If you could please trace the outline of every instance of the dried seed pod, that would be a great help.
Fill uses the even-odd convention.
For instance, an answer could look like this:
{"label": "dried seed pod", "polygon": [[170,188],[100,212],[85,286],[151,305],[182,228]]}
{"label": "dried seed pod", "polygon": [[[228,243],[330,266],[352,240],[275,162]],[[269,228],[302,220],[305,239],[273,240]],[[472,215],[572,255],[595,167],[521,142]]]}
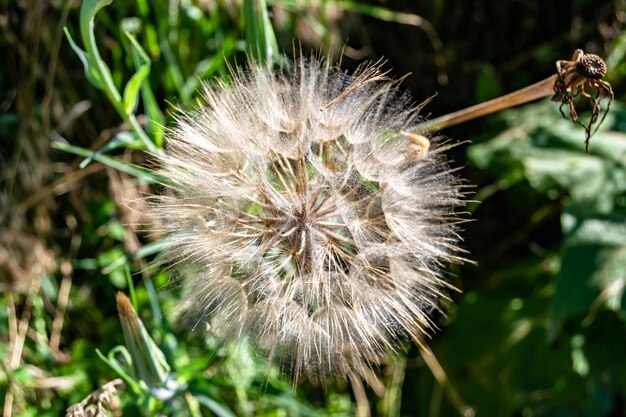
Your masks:
{"label": "dried seed pod", "polygon": [[[614,95],[611,85],[607,82],[602,80],[607,70],[605,62],[598,56],[594,54],[586,54],[582,49],[576,49],[570,61],[560,60],[556,62],[557,73],[552,100],[562,103],[559,109],[563,116],[582,126],[585,130],[585,149],[589,153],[589,140],[603,122],[609,111]],[[590,102],[592,107],[591,116],[586,122],[581,121],[574,103],[574,98],[579,96]],[[600,104],[603,99],[609,99],[600,119],[601,109]],[[564,111],[565,106],[570,111],[567,116]]]}
{"label": "dried seed pod", "polygon": [[605,63],[598,55],[592,54],[584,54],[576,61],[576,68],[582,76],[588,79],[599,80],[605,76],[607,71],[607,67]]}

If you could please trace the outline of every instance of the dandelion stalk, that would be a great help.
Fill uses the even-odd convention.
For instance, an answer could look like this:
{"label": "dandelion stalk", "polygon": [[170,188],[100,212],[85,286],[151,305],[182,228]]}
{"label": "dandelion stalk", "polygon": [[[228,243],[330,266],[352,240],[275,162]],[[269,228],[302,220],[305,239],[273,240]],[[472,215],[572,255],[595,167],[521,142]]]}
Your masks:
{"label": "dandelion stalk", "polygon": [[546,97],[554,94],[554,86],[558,76],[555,74],[543,80],[506,95],[451,113],[436,118],[428,121],[424,127],[425,130],[441,130],[490,114],[509,108]]}

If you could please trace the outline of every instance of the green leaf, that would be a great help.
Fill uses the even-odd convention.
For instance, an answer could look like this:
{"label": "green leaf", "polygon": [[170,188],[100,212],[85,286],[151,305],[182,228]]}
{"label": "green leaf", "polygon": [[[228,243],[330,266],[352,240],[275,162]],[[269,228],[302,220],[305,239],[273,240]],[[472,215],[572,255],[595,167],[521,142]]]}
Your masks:
{"label": "green leaf", "polygon": [[[137,69],[137,73],[132,77],[126,90],[123,99],[114,82],[110,69],[100,56],[94,33],[94,19],[98,11],[113,1],[111,0],[86,0],[81,4],[80,17],[80,31],[85,50],[84,52],[74,44],[73,47],[85,65],[87,73],[93,72],[98,81],[95,85],[103,91],[118,113],[144,145],[144,149],[154,153],[160,153],[160,148],[154,144],[140,125],[132,111],[137,101],[137,91],[150,70]],[[147,58],[143,61],[150,62]],[[68,37],[71,43],[74,42]]]}
{"label": "green leaf", "polygon": [[106,6],[112,3],[113,0],[84,0],[81,5],[80,14],[80,29],[83,40],[85,40],[93,38],[93,34],[94,20],[97,12]]}
{"label": "green leaf", "polygon": [[117,346],[116,348],[112,349],[107,357],[98,349],[96,347],[96,353],[109,367],[115,371],[118,376],[122,378],[135,394],[142,394],[143,390],[139,381],[132,377],[114,356],[116,352],[121,352],[127,361],[131,360],[129,353],[123,346]]}
{"label": "green leaf", "polygon": [[[555,339],[564,322],[576,317],[585,325],[590,325],[601,310],[611,309],[626,318],[626,302],[625,297],[626,273],[626,211],[624,202],[626,194],[626,133],[601,130],[591,138],[590,146],[591,154],[586,153],[584,147],[584,130],[577,125],[561,117],[555,104],[547,102],[505,112],[500,116],[510,127],[491,140],[471,147],[468,153],[473,163],[503,179],[515,171],[519,172],[519,180],[526,180],[531,187],[553,199],[564,202],[564,210],[561,216],[563,236],[562,255],[550,312],[549,335]],[[624,109],[615,104],[604,125],[609,126],[624,115]]]}
{"label": "green leaf", "polygon": [[262,62],[272,64],[277,59],[278,49],[274,33],[267,11],[267,5],[265,0],[244,0],[244,26],[247,45],[247,49],[251,56]]}
{"label": "green leaf", "polygon": [[198,402],[206,407],[218,417],[235,417],[234,413],[224,405],[219,403],[204,395],[195,394],[194,397]]}
{"label": "green leaf", "polygon": [[76,44],[69,32],[68,28],[64,26],[64,32],[69,42],[71,47],[78,56],[82,63],[84,68],[84,72],[86,77],[90,83],[99,89],[103,88],[100,76],[92,61],[90,56]]}
{"label": "green leaf", "polygon": [[588,206],[574,205],[568,207],[562,217],[562,225],[565,236],[565,245],[561,270],[558,276],[551,314],[550,327],[551,336],[554,337],[564,321],[573,316],[584,315],[587,323],[592,322],[600,307],[626,314],[626,306],[624,300],[626,280],[626,211],[602,214],[590,210]]}
{"label": "green leaf", "polygon": [[531,186],[544,193],[552,193],[564,190],[571,197],[572,201],[589,204],[604,212],[610,211],[614,205],[616,197],[626,191],[626,134],[618,132],[599,132],[591,139],[592,154],[585,154],[580,138],[580,130],[573,126],[567,126],[568,122],[564,120],[548,132],[547,142],[551,147],[546,147],[522,159],[527,178]]}
{"label": "green leaf", "polygon": [[589,207],[582,205],[571,205],[566,208],[562,216],[562,230],[569,245],[578,245],[593,244],[607,246],[615,246],[626,245],[626,212],[620,210],[607,214],[601,214],[590,210]]}
{"label": "green leaf", "polygon": [[102,59],[99,54],[95,37],[94,30],[95,22],[94,22],[97,12],[104,7],[112,3],[112,0],[86,0],[81,4],[80,15],[80,30],[83,43],[85,47],[89,71],[97,72],[100,83],[99,88],[105,92],[113,104],[118,108],[121,103],[121,98],[119,93],[114,84],[112,76],[107,65]]}
{"label": "green leaf", "polygon": [[90,163],[99,156],[100,156],[114,149],[122,147],[127,148],[138,149],[142,149],[142,142],[134,135],[129,132],[121,132],[116,135],[108,142],[104,146],[99,149],[95,151],[88,157],[80,163],[79,167],[82,169],[86,167]]}
{"label": "green leaf", "polygon": [[[489,141],[469,147],[468,154],[474,164],[491,172],[501,178],[508,177],[516,170],[518,174],[513,177],[526,179],[531,186],[538,191],[554,198],[560,195],[567,195],[572,201],[590,205],[602,212],[609,212],[615,204],[616,198],[626,191],[626,134],[614,131],[600,131],[591,138],[591,154],[587,154],[584,149],[584,131],[580,126],[562,118],[553,103],[545,102],[522,109],[505,112],[502,117],[512,126]],[[607,118],[608,125],[610,117],[616,117],[614,113]],[[615,113],[621,110],[614,106]]]}
{"label": "green leaf", "polygon": [[104,268],[102,272],[105,273],[114,269],[118,268],[126,263],[131,260],[135,260],[161,252],[169,247],[169,242],[162,240],[160,241],[155,241],[142,246],[136,251],[128,255],[125,254],[113,260]]}
{"label": "green leaf", "polygon": [[[82,24],[87,24],[91,20],[93,20],[98,11],[105,7],[113,2],[113,0],[84,0],[81,5],[80,15],[80,19]],[[81,30],[84,34],[87,28],[81,26]]]}
{"label": "green leaf", "polygon": [[[154,96],[150,83],[141,81],[141,93],[143,100],[144,108],[148,116],[148,129],[152,135],[155,143],[158,148],[163,147],[163,131],[164,119],[161,110],[158,105]],[[145,67],[149,73],[151,66],[151,60],[145,51],[137,41],[133,35],[126,34],[131,44],[131,51],[137,72],[136,75],[141,71],[145,71]],[[126,91],[125,93],[125,102],[126,100]]]}
{"label": "green leaf", "polygon": [[162,148],[164,140],[164,127],[165,121],[149,83],[145,82],[142,86],[141,91],[145,111],[148,117],[147,125],[147,129],[152,136],[155,144],[158,148]]}
{"label": "green leaf", "polygon": [[125,266],[125,273],[127,284],[127,288],[129,289],[129,293],[132,305],[136,312],[138,309],[138,304],[136,292],[129,265],[125,263],[124,268]]}
{"label": "green leaf", "polygon": [[140,88],[146,78],[149,74],[150,70],[149,66],[141,66],[133,75],[126,85],[124,91],[123,96],[124,110],[127,115],[133,114],[135,110],[138,103],[139,93]]}
{"label": "green leaf", "polygon": [[140,58],[136,62],[137,69],[125,87],[123,95],[124,110],[128,116],[133,113],[138,103],[139,91],[150,72],[151,62],[148,56],[138,43],[133,35],[125,31],[125,36],[129,39],[134,52],[133,56],[137,56]]}

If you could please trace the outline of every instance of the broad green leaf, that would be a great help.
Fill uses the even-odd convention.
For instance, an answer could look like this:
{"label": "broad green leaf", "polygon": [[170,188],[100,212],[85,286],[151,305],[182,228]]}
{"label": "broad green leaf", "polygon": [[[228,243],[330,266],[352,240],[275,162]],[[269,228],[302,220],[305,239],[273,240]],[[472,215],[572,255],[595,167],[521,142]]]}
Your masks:
{"label": "broad green leaf", "polygon": [[[590,155],[584,150],[584,131],[580,126],[562,118],[553,103],[544,102],[536,105],[503,113],[502,117],[511,127],[489,141],[470,147],[469,156],[476,165],[493,173],[501,179],[516,171],[520,173],[519,180],[526,180],[531,187],[550,198],[565,202],[561,218],[563,237],[561,266],[557,276],[549,323],[550,336],[554,339],[565,321],[576,317],[589,325],[600,311],[607,308],[625,316],[626,256],[626,211],[624,202],[626,195],[626,134],[618,131],[599,130],[590,140]],[[605,128],[623,116],[624,109],[615,104],[605,123]]]}
{"label": "broad green leaf", "polygon": [[611,211],[617,197],[626,191],[626,134],[619,132],[598,132],[591,140],[592,154],[585,154],[580,136],[580,130],[563,120],[550,131],[546,141],[553,146],[537,149],[541,152],[536,152],[523,158],[524,169],[529,183],[538,190],[545,193],[564,191],[571,197],[572,201],[591,205],[601,212]]}
{"label": "broad green leaf", "polygon": [[624,301],[626,282],[626,211],[603,214],[590,211],[588,207],[570,206],[562,216],[562,225],[565,236],[565,245],[561,270],[558,277],[551,315],[550,329],[553,338],[564,321],[573,316],[584,315],[588,323],[592,321],[599,309],[605,307],[626,314],[626,305]]}
{"label": "broad green leaf", "polygon": [[594,244],[606,246],[617,246],[626,245],[626,212],[623,210],[617,210],[612,213],[606,214],[601,214],[591,210],[587,206],[579,205],[567,206],[562,216],[562,226],[565,237],[569,245],[577,245]]}

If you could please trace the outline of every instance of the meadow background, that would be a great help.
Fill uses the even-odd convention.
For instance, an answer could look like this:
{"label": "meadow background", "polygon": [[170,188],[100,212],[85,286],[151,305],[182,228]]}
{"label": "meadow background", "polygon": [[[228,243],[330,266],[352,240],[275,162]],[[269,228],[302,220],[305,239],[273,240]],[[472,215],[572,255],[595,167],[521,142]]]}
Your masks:
{"label": "meadow background", "polygon": [[[126,387],[113,396],[120,402],[109,415],[274,416],[626,416],[626,236],[626,0],[411,1],[269,0],[264,17],[263,1],[199,0],[115,0],[105,7],[96,0],[72,0],[0,0],[0,404],[5,416],[58,416],[108,382],[122,376]],[[437,362],[410,346],[380,370],[381,383],[358,388],[340,380],[323,388],[304,383],[296,385],[244,349],[231,353],[201,330],[193,332],[175,314],[178,292],[166,273],[146,267],[160,249],[158,241],[136,228],[138,214],[124,203],[154,190],[149,152],[163,146],[163,126],[172,126],[175,107],[193,108],[202,82],[228,77],[228,66],[244,65],[252,45],[267,45],[291,58],[295,49],[331,57],[349,71],[365,60],[385,59],[384,68],[397,78],[411,73],[402,84],[419,103],[437,94],[423,111],[435,117],[514,90],[554,74],[556,59],[568,59],[576,48],[605,57],[616,98],[604,124],[591,141],[591,154],[584,154],[584,130],[561,117],[556,103],[544,100],[443,131],[456,141],[471,141],[452,150],[461,175],[475,186],[463,245],[477,265],[455,266],[452,280],[459,288],[429,343]],[[116,292],[128,294],[145,328],[132,317],[120,320],[116,307]],[[147,345],[135,345],[124,337],[131,321]]]}

